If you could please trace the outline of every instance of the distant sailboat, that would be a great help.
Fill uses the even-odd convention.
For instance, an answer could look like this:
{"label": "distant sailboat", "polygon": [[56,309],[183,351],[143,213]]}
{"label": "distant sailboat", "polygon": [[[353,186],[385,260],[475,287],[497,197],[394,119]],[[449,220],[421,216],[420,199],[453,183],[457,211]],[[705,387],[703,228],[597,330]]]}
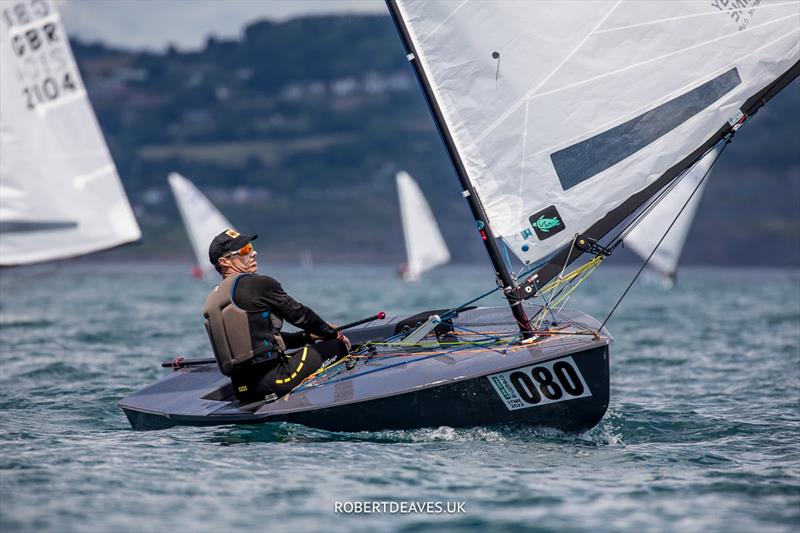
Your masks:
{"label": "distant sailboat", "polygon": [[302,269],[307,270],[312,270],[314,267],[313,255],[309,250],[305,250],[301,253],[300,260],[300,265]]}
{"label": "distant sailboat", "polygon": [[224,230],[234,227],[229,222],[200,190],[192,184],[189,180],[177,173],[173,172],[169,175],[168,180],[172,190],[198,263],[193,269],[193,275],[199,278],[216,274],[215,270],[208,260],[208,247],[214,237]]}
{"label": "distant sailboat", "polygon": [[78,256],[138,240],[141,234],[92,108],[58,13],[53,4],[43,1],[14,4],[14,10],[4,4],[0,26],[0,153],[0,265],[20,265]]}
{"label": "distant sailboat", "polygon": [[429,205],[415,180],[407,172],[399,172],[396,177],[406,252],[407,263],[401,270],[402,277],[407,280],[418,280],[423,273],[448,262],[450,258],[449,252]]}
{"label": "distant sailboat", "polygon": [[[715,147],[698,162],[653,208],[633,229],[624,239],[624,244],[645,260],[656,249],[648,263],[648,268],[659,276],[665,284],[671,286],[675,280],[679,259],[707,182],[706,175],[719,154],[721,147]],[[667,230],[674,220],[675,223],[668,233]],[[666,234],[659,246],[657,242]],[[675,218],[683,207],[683,209],[676,221]]]}

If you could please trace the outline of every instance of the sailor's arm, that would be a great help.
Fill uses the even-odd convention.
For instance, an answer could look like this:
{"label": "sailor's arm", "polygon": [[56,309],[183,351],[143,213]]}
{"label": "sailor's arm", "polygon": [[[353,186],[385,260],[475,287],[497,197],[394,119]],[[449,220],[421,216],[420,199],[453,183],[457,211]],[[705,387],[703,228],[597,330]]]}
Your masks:
{"label": "sailor's arm", "polygon": [[[337,338],[338,332],[326,322],[315,312],[311,309],[298,302],[288,295],[279,283],[271,278],[264,277],[269,285],[268,290],[262,291],[259,297],[268,308],[272,309],[294,326],[325,339]],[[288,347],[288,342],[284,334],[284,339]]]}
{"label": "sailor's arm", "polygon": [[311,335],[310,335],[304,331],[300,331],[296,332],[281,332],[281,337],[282,337],[287,348],[290,349],[298,348],[310,343],[312,339]]}

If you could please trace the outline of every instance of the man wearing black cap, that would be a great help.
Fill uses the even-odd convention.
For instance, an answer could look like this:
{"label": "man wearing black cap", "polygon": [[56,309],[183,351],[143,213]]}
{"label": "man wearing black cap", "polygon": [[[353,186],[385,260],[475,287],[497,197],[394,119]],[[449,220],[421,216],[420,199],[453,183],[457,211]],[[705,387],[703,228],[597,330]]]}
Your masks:
{"label": "man wearing black cap", "polygon": [[[216,359],[222,372],[231,378],[235,392],[240,401],[247,403],[263,400],[265,396],[272,394],[285,395],[323,365],[324,360],[333,357],[339,359],[347,355],[350,348],[349,340],[309,308],[296,301],[285,292],[278,281],[270,277],[257,274],[257,253],[251,244],[258,236],[241,234],[230,228],[216,236],[209,246],[209,259],[224,280],[210,292],[204,307],[205,324]],[[303,331],[293,333],[281,333],[284,319]],[[289,356],[285,350],[300,348]],[[323,339],[315,344],[309,344],[316,339]]]}

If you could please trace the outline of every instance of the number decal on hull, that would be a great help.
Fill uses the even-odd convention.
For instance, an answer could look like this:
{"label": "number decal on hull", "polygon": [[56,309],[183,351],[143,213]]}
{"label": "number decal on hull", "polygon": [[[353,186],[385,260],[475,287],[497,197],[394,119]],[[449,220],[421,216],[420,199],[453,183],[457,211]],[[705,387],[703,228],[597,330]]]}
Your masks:
{"label": "number decal on hull", "polygon": [[520,368],[509,371],[488,376],[490,382],[509,410],[515,410],[549,404],[573,399],[591,396],[591,392],[573,359],[571,356],[565,358]]}

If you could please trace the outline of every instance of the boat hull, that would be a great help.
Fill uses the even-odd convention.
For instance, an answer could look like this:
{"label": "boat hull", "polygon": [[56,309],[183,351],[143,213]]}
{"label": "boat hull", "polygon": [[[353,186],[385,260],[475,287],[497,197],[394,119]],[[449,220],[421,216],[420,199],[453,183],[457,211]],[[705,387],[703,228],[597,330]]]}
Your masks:
{"label": "boat hull", "polygon": [[389,429],[414,429],[426,427],[468,427],[498,424],[519,424],[552,427],[571,432],[582,432],[597,425],[606,412],[609,400],[608,346],[571,355],[592,390],[592,396],[514,410],[508,410],[486,376],[384,398],[286,415],[280,420],[331,431],[375,431]]}
{"label": "boat hull", "polygon": [[[235,399],[230,382],[213,366],[185,368],[173,373],[169,377],[122,400],[120,404],[135,430],[162,429],[179,425],[202,426],[288,422],[326,430],[351,432],[447,426],[464,427],[503,424],[517,424],[552,427],[571,432],[581,432],[595,426],[605,414],[609,401],[609,336],[566,336],[544,339],[534,345],[513,350],[478,350],[474,353],[465,352],[429,351],[424,355],[412,353],[364,361],[357,366],[274,402],[242,405]],[[472,327],[496,328],[497,317],[482,308],[462,314]]]}

